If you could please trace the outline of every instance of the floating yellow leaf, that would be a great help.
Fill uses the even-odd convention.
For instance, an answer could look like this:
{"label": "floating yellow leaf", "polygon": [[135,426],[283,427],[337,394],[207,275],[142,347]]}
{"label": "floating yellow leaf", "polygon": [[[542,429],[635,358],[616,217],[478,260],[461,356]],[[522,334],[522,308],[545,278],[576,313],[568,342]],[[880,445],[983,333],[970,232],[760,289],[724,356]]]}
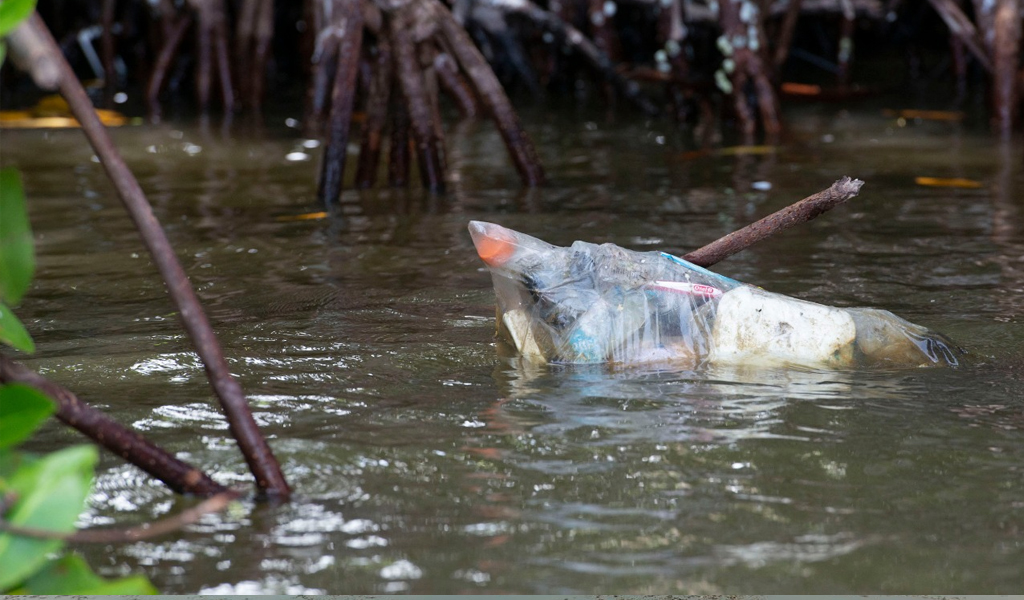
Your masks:
{"label": "floating yellow leaf", "polygon": [[898,110],[886,109],[882,111],[883,116],[894,118],[914,119],[949,122],[960,121],[965,117],[964,113],[959,111],[924,110],[908,109]]}
{"label": "floating yellow leaf", "polygon": [[765,155],[775,153],[777,148],[773,146],[762,146],[736,146],[719,149],[716,154],[723,156],[748,155]]}
{"label": "floating yellow leaf", "polygon": [[812,96],[821,95],[821,88],[819,85],[790,82],[784,82],[781,86],[781,92],[790,95]]}
{"label": "floating yellow leaf", "polygon": [[976,189],[982,187],[982,183],[978,181],[964,178],[946,178],[924,177],[916,177],[914,182],[918,185],[933,187],[961,188],[966,189]]}
{"label": "floating yellow leaf", "polygon": [[323,219],[328,217],[328,212],[314,212],[312,213],[308,213],[296,215],[285,215],[276,217],[275,221],[284,222],[314,220]]}

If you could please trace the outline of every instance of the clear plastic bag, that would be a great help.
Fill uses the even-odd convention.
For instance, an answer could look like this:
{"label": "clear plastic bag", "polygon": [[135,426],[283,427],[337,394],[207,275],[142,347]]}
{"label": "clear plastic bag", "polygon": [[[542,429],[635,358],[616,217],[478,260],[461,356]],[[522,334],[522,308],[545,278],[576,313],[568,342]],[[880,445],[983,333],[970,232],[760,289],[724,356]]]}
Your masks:
{"label": "clear plastic bag", "polygon": [[561,248],[495,224],[474,221],[468,226],[478,253],[491,272],[497,299],[498,332],[527,359],[536,362],[567,363],[614,363],[631,364],[665,362],[696,366],[704,364],[774,364],[831,367],[882,364],[897,366],[958,365],[963,352],[944,337],[882,310],[835,308],[771,293],[720,275],[663,252],[635,252],[610,244],[597,245],[579,241]]}

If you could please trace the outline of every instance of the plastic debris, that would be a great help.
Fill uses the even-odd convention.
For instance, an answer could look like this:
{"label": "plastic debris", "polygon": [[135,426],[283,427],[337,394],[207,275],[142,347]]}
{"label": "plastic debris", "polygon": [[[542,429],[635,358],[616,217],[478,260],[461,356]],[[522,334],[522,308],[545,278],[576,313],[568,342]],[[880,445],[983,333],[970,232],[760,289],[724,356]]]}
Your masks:
{"label": "plastic debris", "polygon": [[497,300],[498,335],[513,345],[526,360],[543,363],[609,363],[632,364],[664,362],[694,366],[706,364],[753,364],[819,367],[959,365],[962,351],[943,336],[904,320],[887,311],[863,308],[836,308],[772,293],[723,276],[664,252],[636,252],[611,244],[600,245],[579,241],[562,248],[495,224],[474,221],[468,226],[479,255],[491,272]]}

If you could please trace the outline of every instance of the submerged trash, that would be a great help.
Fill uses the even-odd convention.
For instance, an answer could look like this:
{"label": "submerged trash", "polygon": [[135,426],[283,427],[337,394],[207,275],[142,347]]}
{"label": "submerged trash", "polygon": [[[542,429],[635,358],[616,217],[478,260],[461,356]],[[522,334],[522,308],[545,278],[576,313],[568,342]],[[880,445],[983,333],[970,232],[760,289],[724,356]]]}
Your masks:
{"label": "submerged trash", "polygon": [[841,367],[876,364],[910,366],[957,365],[962,351],[941,335],[908,322],[887,311],[867,308],[836,308],[774,294],[712,272],[667,253],[631,251],[611,244],[598,245],[579,241],[563,248],[491,223],[473,221],[468,226],[479,255],[491,272],[496,295],[498,332],[526,358],[538,362],[567,363],[635,363],[670,362],[695,366],[707,363],[736,364],[784,364],[817,367]]}

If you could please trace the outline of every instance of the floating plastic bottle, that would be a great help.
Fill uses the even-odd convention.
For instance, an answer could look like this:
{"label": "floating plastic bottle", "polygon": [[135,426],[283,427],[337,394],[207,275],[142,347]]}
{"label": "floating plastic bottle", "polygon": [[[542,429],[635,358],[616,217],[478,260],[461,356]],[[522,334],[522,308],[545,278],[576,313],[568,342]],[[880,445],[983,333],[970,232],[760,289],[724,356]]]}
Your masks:
{"label": "floating plastic bottle", "polygon": [[958,365],[963,352],[943,336],[903,320],[888,311],[864,308],[836,308],[775,294],[720,275],[664,252],[635,252],[610,244],[599,245],[578,241],[564,248],[494,224],[474,221],[468,226],[477,250],[491,272],[497,299],[498,334],[515,346],[523,357],[534,362],[634,364],[664,362],[693,366],[709,363],[788,365],[816,367],[844,367],[879,364],[897,366]]}

